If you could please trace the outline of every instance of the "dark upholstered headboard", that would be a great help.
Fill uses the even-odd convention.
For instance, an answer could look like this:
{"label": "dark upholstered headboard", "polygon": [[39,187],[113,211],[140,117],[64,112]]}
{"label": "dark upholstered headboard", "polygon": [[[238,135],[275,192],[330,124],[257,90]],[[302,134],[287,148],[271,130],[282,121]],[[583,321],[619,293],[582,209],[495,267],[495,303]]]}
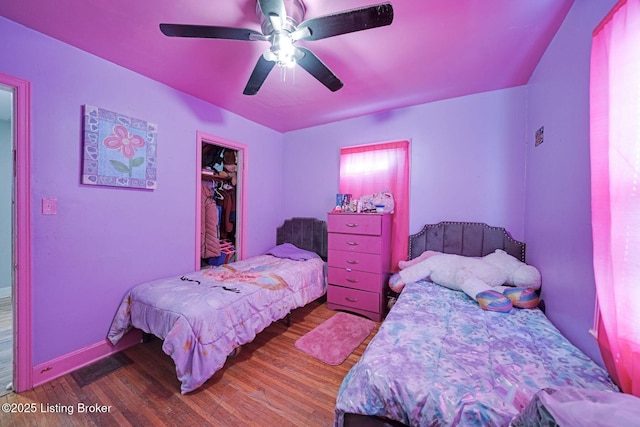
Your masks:
{"label": "dark upholstered headboard", "polygon": [[326,222],[315,218],[295,217],[284,221],[283,225],[277,228],[277,233],[276,240],[277,244],[290,243],[300,248],[317,253],[323,260],[327,260],[327,247],[328,245],[327,226]]}
{"label": "dark upholstered headboard", "polygon": [[436,251],[446,253],[480,257],[493,252],[497,249],[501,249],[525,263],[525,253],[526,247],[525,243],[513,239],[504,228],[490,226],[483,223],[457,222],[439,222],[441,223],[425,225],[418,233],[409,236],[409,260],[417,257],[426,250]]}

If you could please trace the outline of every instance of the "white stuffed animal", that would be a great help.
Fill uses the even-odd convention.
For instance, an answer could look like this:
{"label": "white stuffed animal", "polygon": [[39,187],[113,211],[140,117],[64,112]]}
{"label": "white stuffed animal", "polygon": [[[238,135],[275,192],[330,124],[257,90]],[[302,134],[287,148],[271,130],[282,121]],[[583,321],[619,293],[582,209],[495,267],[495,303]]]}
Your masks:
{"label": "white stuffed animal", "polygon": [[392,291],[400,292],[406,283],[413,283],[423,278],[451,289],[462,291],[477,301],[483,309],[491,311],[506,312],[510,311],[513,306],[521,308],[534,308],[538,305],[539,299],[537,292],[541,285],[541,277],[539,272],[535,267],[525,264],[502,250],[498,250],[483,257],[477,258],[429,251],[419,257],[419,262],[407,262],[399,264],[401,271],[390,277],[389,284]]}

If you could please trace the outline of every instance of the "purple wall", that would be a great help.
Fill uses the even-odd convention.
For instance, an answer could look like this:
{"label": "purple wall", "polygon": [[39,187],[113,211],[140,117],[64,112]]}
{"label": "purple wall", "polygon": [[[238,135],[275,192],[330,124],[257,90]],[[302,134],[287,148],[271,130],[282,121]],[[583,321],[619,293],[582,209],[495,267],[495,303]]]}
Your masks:
{"label": "purple wall", "polygon": [[339,182],[339,147],[405,139],[411,139],[410,233],[415,233],[425,224],[444,220],[465,221],[479,221],[507,228],[515,238],[524,239],[524,173],[525,103],[526,87],[508,89],[478,94],[395,110],[287,133],[284,137],[284,162],[287,166],[283,175],[283,215],[288,216],[314,216],[323,219],[334,204]]}
{"label": "purple wall", "polygon": [[[528,110],[527,141],[527,177],[525,226],[529,260],[540,268],[543,279],[543,296],[546,302],[548,316],[564,335],[596,361],[602,364],[597,344],[588,331],[592,327],[595,301],[595,288],[592,259],[589,136],[589,68],[592,31],[614,5],[617,0],[586,0],[575,2],[568,16],[542,58],[527,86]],[[544,126],[544,142],[536,148],[533,143],[536,129]]]}
{"label": "purple wall", "polygon": [[[254,255],[275,243],[275,228],[281,221],[280,202],[282,153],[281,134],[271,130],[0,17],[0,72],[30,81],[32,85],[32,141],[33,325],[33,361],[36,365],[103,341],[117,307],[126,290],[140,282],[193,270],[195,260],[196,131],[200,130],[248,145],[250,166],[248,179],[247,224],[248,237],[246,255]],[[154,192],[81,185],[81,116],[84,103],[120,112],[158,124],[158,188]],[[53,217],[40,214],[41,198],[57,198],[58,214]]]}

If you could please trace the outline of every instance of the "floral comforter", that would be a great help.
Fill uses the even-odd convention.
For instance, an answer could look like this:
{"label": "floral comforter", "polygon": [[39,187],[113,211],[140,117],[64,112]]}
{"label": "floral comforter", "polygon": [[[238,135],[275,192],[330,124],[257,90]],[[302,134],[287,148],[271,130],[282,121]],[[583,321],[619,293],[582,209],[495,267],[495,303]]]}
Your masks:
{"label": "floral comforter", "polygon": [[484,311],[464,293],[453,291],[426,281],[421,281],[406,286],[360,360],[348,373],[340,388],[335,408],[335,426],[343,426],[345,413],[380,416],[414,426],[506,426],[528,403],[538,390],[548,387],[570,386],[600,390],[618,391],[607,373],[561,335],[540,310],[514,309],[507,314]]}
{"label": "floral comforter", "polygon": [[118,309],[108,334],[108,339],[115,345],[132,326],[164,339],[162,350],[174,360],[182,394],[195,390],[223,366],[228,354],[235,348],[253,340],[258,333],[275,321],[284,318],[291,310],[304,305],[323,295],[326,291],[324,263],[320,258],[303,261],[295,261],[267,255],[262,255],[233,263],[206,269],[186,275],[163,279],[139,285],[128,292]]}

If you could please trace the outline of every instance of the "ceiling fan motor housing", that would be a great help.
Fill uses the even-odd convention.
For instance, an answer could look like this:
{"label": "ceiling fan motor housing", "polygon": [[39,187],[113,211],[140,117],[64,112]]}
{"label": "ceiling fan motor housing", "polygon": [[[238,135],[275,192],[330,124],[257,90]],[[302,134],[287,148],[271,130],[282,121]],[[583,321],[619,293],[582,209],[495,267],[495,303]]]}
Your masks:
{"label": "ceiling fan motor housing", "polygon": [[[283,0],[286,13],[286,19],[283,26],[283,29],[288,31],[293,32],[299,24],[303,21],[306,10],[304,5],[301,0]],[[270,21],[261,10],[259,2],[258,0],[256,3],[256,13],[260,19],[262,34],[268,35],[272,33],[274,29]]]}

